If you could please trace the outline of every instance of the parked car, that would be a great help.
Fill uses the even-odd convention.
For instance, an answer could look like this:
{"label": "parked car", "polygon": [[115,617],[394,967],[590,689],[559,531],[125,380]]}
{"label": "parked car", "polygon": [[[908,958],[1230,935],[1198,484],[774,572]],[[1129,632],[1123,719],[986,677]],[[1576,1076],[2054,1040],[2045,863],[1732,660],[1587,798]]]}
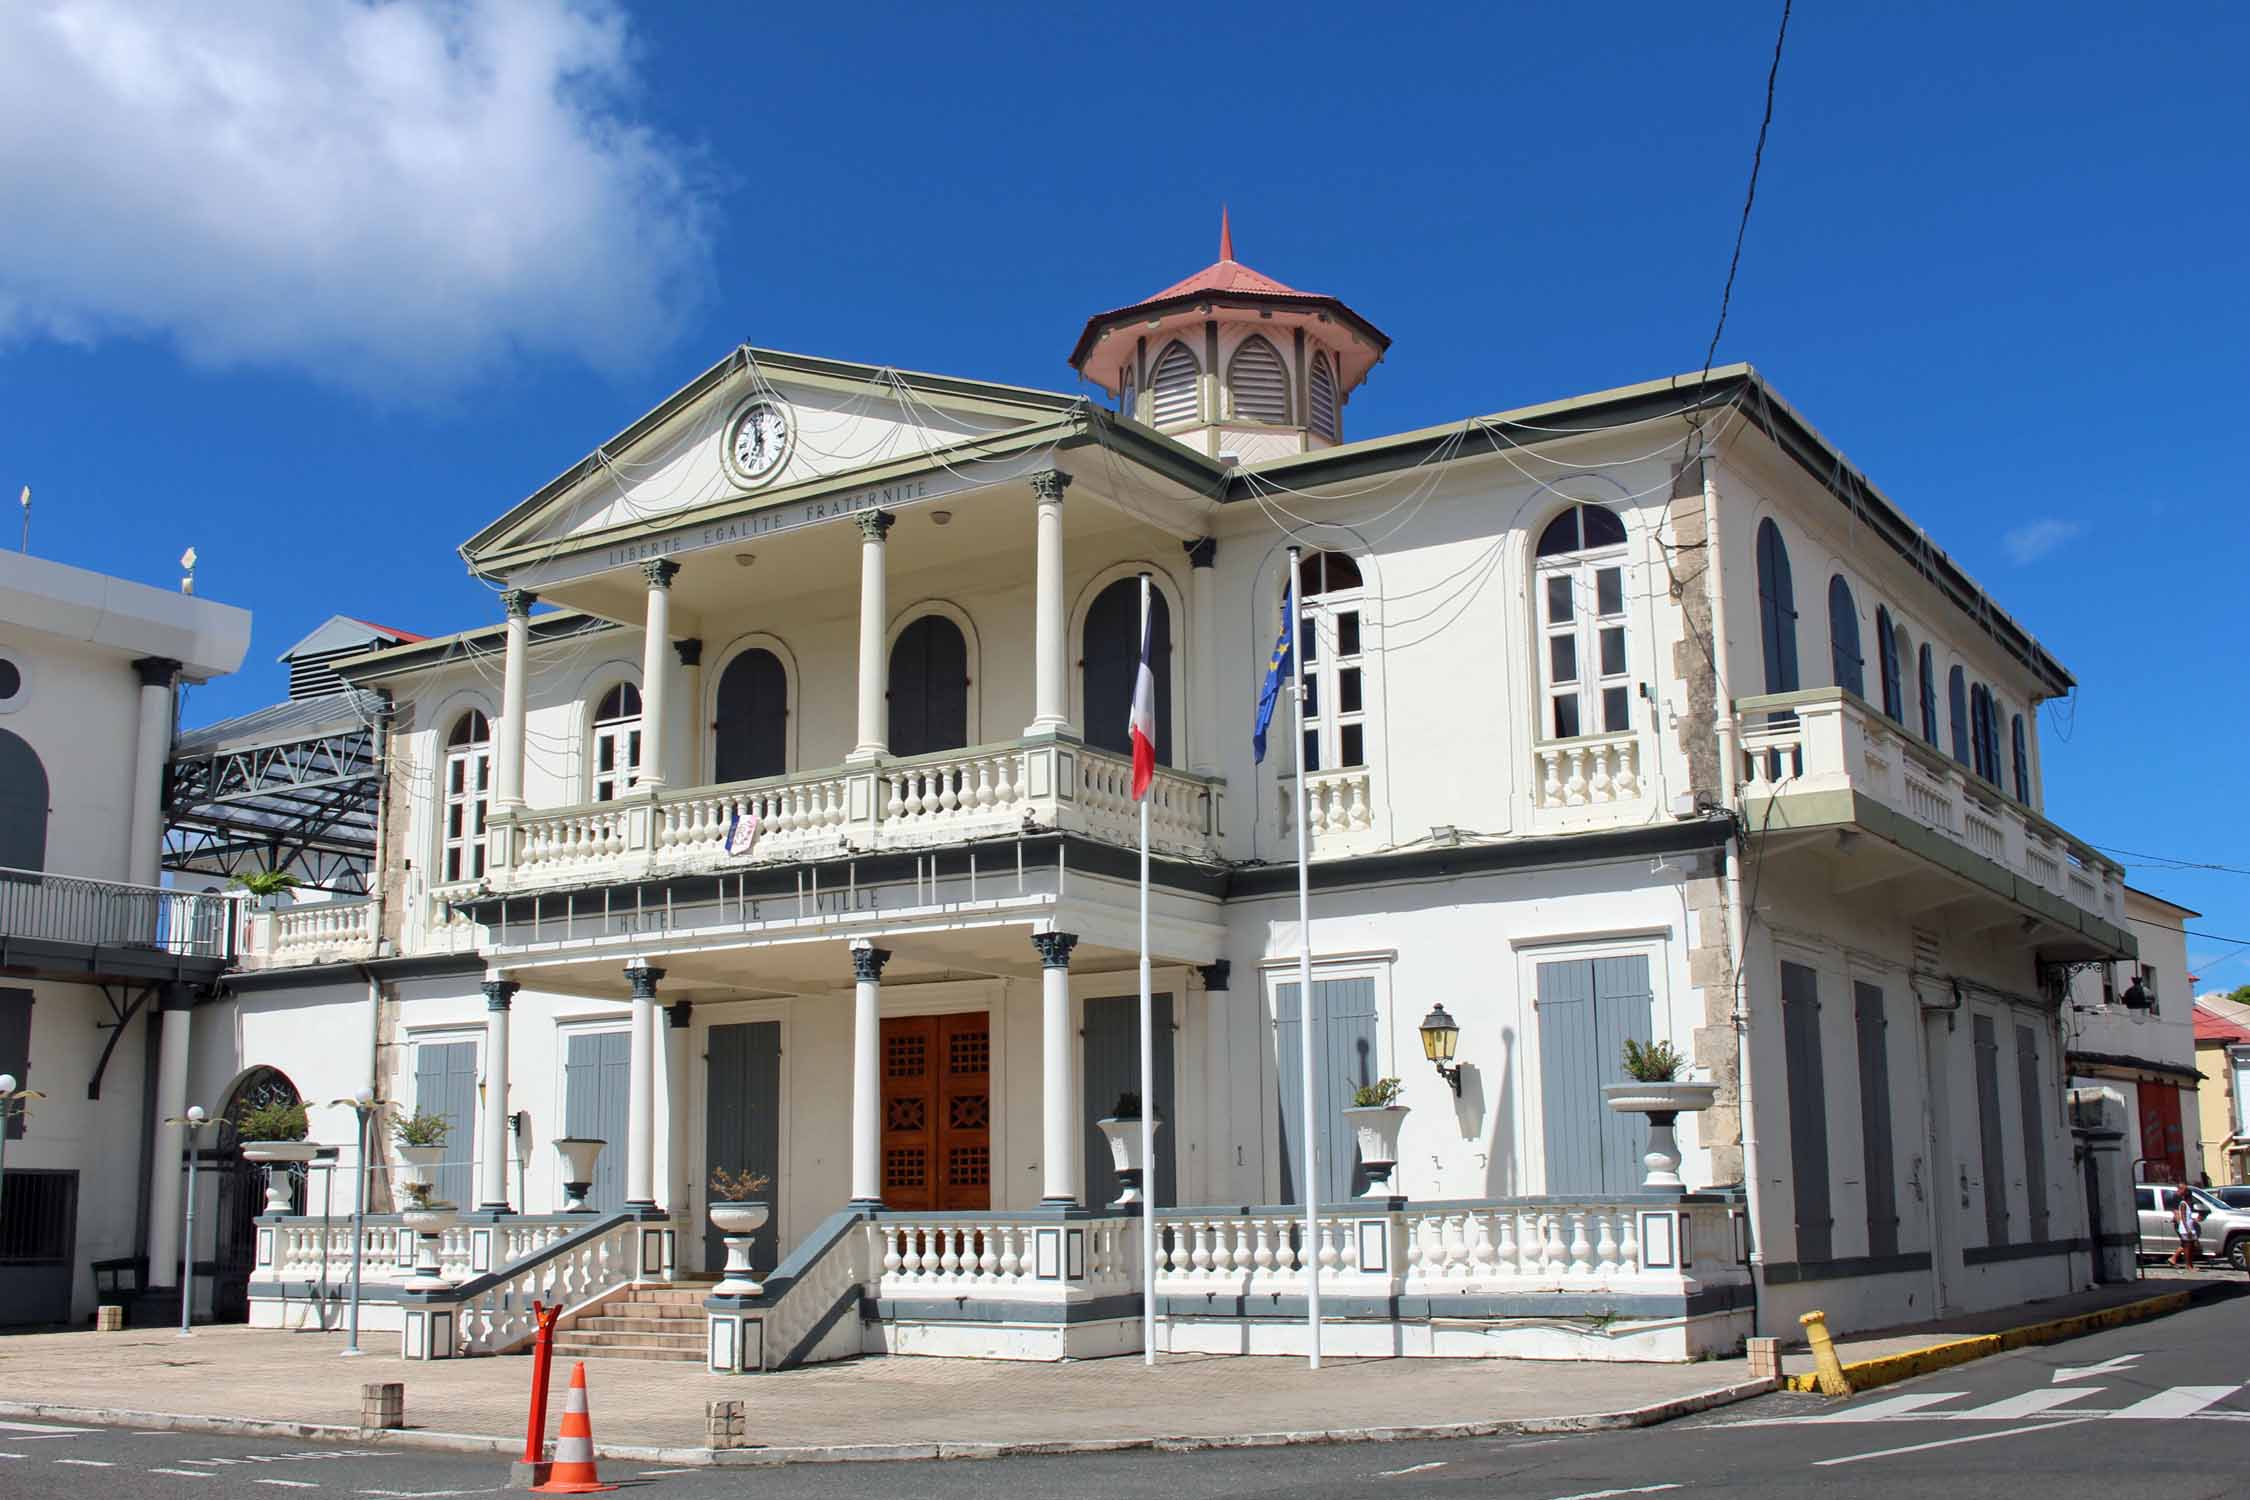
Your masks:
{"label": "parked car", "polygon": [[[2199,1234],[2199,1254],[2209,1258],[2222,1257],[2239,1269],[2250,1269],[2250,1207],[2231,1204],[2209,1189],[2188,1189],[2204,1215]],[[2142,1256],[2170,1257],[2179,1247],[2171,1216],[2180,1188],[2173,1185],[2143,1185],[2135,1187]]]}
{"label": "parked car", "polygon": [[2232,1185],[2209,1189],[2210,1193],[2234,1209],[2241,1211],[2250,1211],[2250,1186]]}

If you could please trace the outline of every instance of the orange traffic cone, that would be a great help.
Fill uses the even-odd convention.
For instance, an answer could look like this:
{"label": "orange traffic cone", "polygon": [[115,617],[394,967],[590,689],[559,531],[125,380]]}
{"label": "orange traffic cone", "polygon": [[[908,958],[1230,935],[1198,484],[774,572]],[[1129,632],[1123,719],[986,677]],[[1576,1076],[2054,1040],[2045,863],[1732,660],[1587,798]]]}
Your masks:
{"label": "orange traffic cone", "polygon": [[582,1360],[574,1365],[547,1483],[534,1486],[534,1492],[564,1494],[593,1493],[618,1488],[599,1481],[593,1448],[585,1368]]}

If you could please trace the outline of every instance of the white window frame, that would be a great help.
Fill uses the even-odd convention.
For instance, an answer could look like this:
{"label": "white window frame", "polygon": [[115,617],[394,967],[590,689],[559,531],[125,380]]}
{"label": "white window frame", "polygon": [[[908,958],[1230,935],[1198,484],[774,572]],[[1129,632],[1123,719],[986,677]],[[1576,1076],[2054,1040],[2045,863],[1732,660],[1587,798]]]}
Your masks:
{"label": "white window frame", "polygon": [[[1359,587],[1331,590],[1299,599],[1307,688],[1304,740],[1296,749],[1295,764],[1305,769],[1304,743],[1312,746],[1310,773],[1367,769],[1370,763],[1368,713],[1371,663],[1367,649],[1366,593],[1363,568]],[[1348,654],[1341,652],[1343,619],[1352,618],[1359,650]],[[1357,729],[1361,752],[1356,759],[1344,756],[1346,731]],[[1357,687],[1358,708],[1344,709],[1346,684]],[[1359,567],[1361,559],[1341,552],[1354,566]],[[1306,562],[1324,554],[1306,554]]]}
{"label": "white window frame", "polygon": [[[1634,733],[1633,647],[1629,591],[1631,541],[1629,533],[1623,542],[1535,559],[1533,599],[1538,658],[1538,741],[1548,743]],[[1557,699],[1574,699],[1578,734],[1560,734],[1555,713]],[[1600,610],[1600,574],[1613,570],[1617,576],[1616,611]],[[1556,671],[1557,642],[1568,640],[1576,679],[1558,682]],[[1614,632],[1619,646],[1617,669],[1609,670],[1601,655],[1604,637]],[[1610,725],[1604,705],[1609,693],[1622,693],[1622,724]],[[1572,612],[1568,621],[1554,620],[1555,586],[1564,588]],[[1593,506],[1596,502],[1573,502],[1573,506]]]}
{"label": "white window frame", "polygon": [[633,694],[633,710],[607,719],[595,718],[592,734],[592,751],[589,761],[589,799],[596,802],[616,801],[640,781],[643,773],[642,754],[644,727],[641,709],[643,700],[637,685],[628,680],[612,683],[596,701],[595,713],[612,692]]}
{"label": "white window frame", "polygon": [[[448,720],[441,784],[440,869],[443,884],[473,883],[484,878],[487,866],[487,827],[491,810],[494,744],[491,717],[480,707],[468,706]],[[450,743],[454,726],[471,714],[484,718],[485,737],[458,746]]]}

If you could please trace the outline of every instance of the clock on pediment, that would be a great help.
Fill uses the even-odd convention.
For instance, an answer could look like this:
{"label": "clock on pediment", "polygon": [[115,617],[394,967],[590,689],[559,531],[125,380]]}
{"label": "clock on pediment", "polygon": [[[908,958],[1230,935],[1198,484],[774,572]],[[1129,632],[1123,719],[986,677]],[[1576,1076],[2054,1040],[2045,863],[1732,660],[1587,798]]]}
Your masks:
{"label": "clock on pediment", "polygon": [[768,396],[754,397],[736,410],[724,429],[723,448],[726,465],[737,482],[752,488],[769,482],[781,471],[793,441],[794,427],[787,405]]}

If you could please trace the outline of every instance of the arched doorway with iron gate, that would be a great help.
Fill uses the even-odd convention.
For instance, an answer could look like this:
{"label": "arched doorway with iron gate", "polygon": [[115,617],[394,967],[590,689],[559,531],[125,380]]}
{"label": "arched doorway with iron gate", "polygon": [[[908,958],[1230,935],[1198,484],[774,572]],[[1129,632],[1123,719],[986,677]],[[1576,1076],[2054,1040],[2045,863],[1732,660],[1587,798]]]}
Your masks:
{"label": "arched doorway with iron gate", "polygon": [[[212,1144],[201,1153],[197,1169],[211,1173],[217,1184],[214,1209],[212,1319],[217,1322],[247,1322],[249,1311],[249,1284],[255,1261],[257,1219],[266,1201],[267,1167],[243,1158],[239,1124],[250,1111],[269,1105],[292,1105],[304,1102],[294,1083],[279,1069],[260,1065],[241,1074],[227,1097]],[[306,1167],[298,1163],[275,1163],[270,1170],[287,1176],[289,1213],[305,1212]]]}

